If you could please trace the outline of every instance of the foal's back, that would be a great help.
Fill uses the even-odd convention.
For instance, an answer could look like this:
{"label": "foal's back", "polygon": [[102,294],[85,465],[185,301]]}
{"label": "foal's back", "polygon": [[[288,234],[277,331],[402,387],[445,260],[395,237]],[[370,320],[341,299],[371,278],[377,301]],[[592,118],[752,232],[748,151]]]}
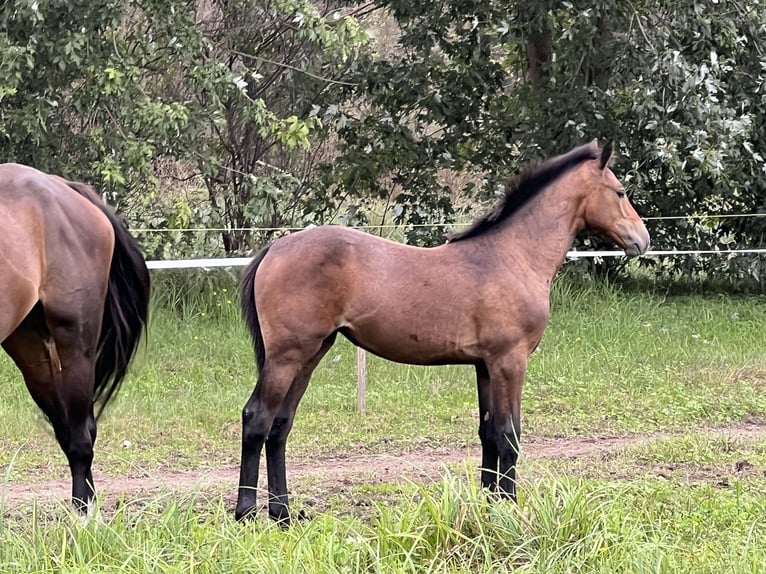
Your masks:
{"label": "foal's back", "polygon": [[[417,364],[472,363],[478,359],[478,348],[491,333],[498,298],[491,296],[494,289],[491,273],[466,254],[462,244],[423,248],[405,245],[345,227],[324,226],[307,230],[282,238],[274,243],[258,269],[255,281],[255,303],[260,312],[264,342],[283,340],[300,335],[324,337],[338,330],[360,346],[393,361]],[[483,334],[477,327],[483,325]]]}

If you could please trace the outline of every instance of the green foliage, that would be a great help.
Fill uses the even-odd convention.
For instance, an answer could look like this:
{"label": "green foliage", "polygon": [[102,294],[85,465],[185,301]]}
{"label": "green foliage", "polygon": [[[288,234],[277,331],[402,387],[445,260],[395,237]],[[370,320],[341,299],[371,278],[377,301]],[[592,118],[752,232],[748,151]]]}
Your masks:
{"label": "green foliage", "polygon": [[[580,6],[565,3],[563,9],[550,15],[555,37],[562,38],[553,44],[555,57],[548,66],[549,79],[542,88],[558,110],[533,137],[546,152],[547,141],[572,141],[594,135],[616,139],[620,145],[617,166],[643,216],[671,215],[690,216],[681,220],[648,222],[655,249],[760,247],[764,219],[699,219],[702,214],[763,212],[766,183],[764,167],[764,87],[766,62],[762,53],[766,7],[758,3],[670,3],[650,1],[637,4],[618,3],[585,10]],[[738,264],[752,265],[752,260],[718,258],[704,260],[675,258],[671,263],[680,271],[717,268],[736,273]],[[541,104],[521,107],[533,122],[543,117]]]}
{"label": "green foliage", "polygon": [[[341,138],[340,155],[334,162],[331,181],[344,196],[363,197],[367,194],[390,201],[395,222],[416,225],[455,221],[450,188],[439,179],[444,170],[478,172],[485,166],[476,166],[477,142],[488,130],[484,124],[507,75],[492,51],[502,36],[493,24],[508,8],[493,2],[452,2],[444,4],[384,2],[397,20],[399,37],[396,47],[387,54],[369,54],[358,61],[355,79],[361,86],[354,91],[356,109],[341,114],[336,123]],[[411,241],[427,244],[443,241],[442,230],[413,227],[408,237]],[[503,165],[487,161],[495,171]],[[492,148],[492,142],[487,141],[485,151]]]}
{"label": "green foliage", "polygon": [[[221,237],[226,253],[248,249],[248,234],[243,228],[280,226],[293,220],[295,203],[310,191],[312,155],[306,153],[322,129],[322,120],[311,110],[332,96],[334,83],[367,37],[354,18],[338,7],[321,11],[305,0],[191,2],[171,0],[76,2],[11,0],[0,7],[0,103],[0,156],[93,183],[135,224],[153,229],[204,224],[225,229]],[[180,206],[176,198],[164,198],[187,182],[193,183],[208,208],[208,222],[192,217],[178,220],[170,211]],[[192,212],[199,206],[199,194],[186,203]]]}
{"label": "green foliage", "polygon": [[[643,216],[682,216],[678,220],[649,221],[654,246],[658,249],[760,247],[766,219],[707,218],[703,214],[766,212],[766,113],[765,4],[756,0],[743,3],[651,0],[589,4],[578,1],[534,3],[460,0],[439,3],[381,2],[376,10],[344,3],[319,8],[306,0],[118,1],[9,0],[0,6],[0,155],[95,184],[135,226],[165,233],[145,238],[152,254],[243,252],[273,237],[276,228],[334,221],[353,225],[366,222],[373,207],[383,205],[382,220],[406,225],[406,240],[425,245],[443,242],[443,223],[466,220],[492,202],[506,178],[524,162],[557,154],[594,137],[618,141],[616,168]],[[759,260],[719,258],[677,258],[656,264],[660,273],[723,272],[742,277],[760,275]],[[220,235],[185,239],[166,231],[179,226],[220,228]],[[622,269],[623,263],[610,260],[591,269]],[[379,39],[370,44],[365,26],[378,31]],[[592,237],[583,245],[600,246]]]}
{"label": "green foliage", "polygon": [[[63,165],[59,157],[76,156],[86,153],[89,146],[87,135],[88,116],[74,118],[75,102],[83,96],[80,90],[89,91],[92,76],[100,74],[109,60],[111,32],[119,25],[122,1],[116,0],[77,1],[43,0],[32,2],[21,0],[9,0],[0,6],[0,129],[0,153],[5,161],[17,161],[45,169],[58,169],[63,173],[76,172],[76,166]],[[80,109],[87,110],[93,101],[86,95]]]}
{"label": "green foliage", "polygon": [[[365,37],[349,17],[335,19],[329,14],[320,14],[312,4],[290,1],[266,4],[249,1],[189,4],[185,2],[161,2],[163,8],[157,11],[156,2],[146,1],[131,18],[124,53],[144,53],[144,60],[133,65],[144,71],[149,60],[158,73],[155,82],[143,82],[145,90],[150,89],[160,98],[171,95],[186,110],[170,148],[165,152],[183,161],[188,173],[184,178],[196,177],[204,190],[205,201],[210,211],[206,222],[194,217],[187,222],[224,228],[222,249],[227,253],[248,249],[248,227],[278,227],[292,222],[291,205],[307,190],[306,176],[300,166],[312,134],[322,127],[319,118],[310,115],[311,106],[335,76],[342,73],[342,62]],[[146,30],[152,30],[153,43],[145,42]],[[158,226],[170,228],[178,221],[168,220]],[[162,109],[155,117],[167,120],[168,114]],[[173,11],[173,19],[166,18],[168,7]]]}
{"label": "green foliage", "polygon": [[[766,6],[756,1],[745,3],[647,0],[642,2],[603,2],[597,7],[581,2],[523,4],[461,0],[438,4],[384,3],[396,19],[401,33],[395,50],[360,61],[357,71],[365,113],[343,118],[341,156],[335,162],[335,182],[349,193],[395,196],[398,221],[420,224],[423,212],[447,220],[453,217],[455,194],[442,186],[439,176],[444,171],[476,173],[458,194],[489,202],[504,179],[523,162],[560,153],[594,137],[617,140],[619,152],[615,166],[644,216],[679,215],[688,219],[650,223],[653,243],[657,249],[759,247],[765,219],[698,219],[698,214],[763,212],[766,207],[764,96],[766,62],[763,43]],[[717,259],[674,259],[671,265],[681,271],[722,268],[730,272],[757,273],[757,262]]]}

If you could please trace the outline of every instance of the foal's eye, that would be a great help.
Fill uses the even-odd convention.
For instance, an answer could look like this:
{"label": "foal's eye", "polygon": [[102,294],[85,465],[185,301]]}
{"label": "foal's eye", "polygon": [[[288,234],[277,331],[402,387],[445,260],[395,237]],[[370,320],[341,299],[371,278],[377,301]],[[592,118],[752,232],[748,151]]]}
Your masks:
{"label": "foal's eye", "polygon": [[619,199],[620,198],[624,198],[626,194],[625,190],[624,189],[622,190],[617,190],[616,193]]}

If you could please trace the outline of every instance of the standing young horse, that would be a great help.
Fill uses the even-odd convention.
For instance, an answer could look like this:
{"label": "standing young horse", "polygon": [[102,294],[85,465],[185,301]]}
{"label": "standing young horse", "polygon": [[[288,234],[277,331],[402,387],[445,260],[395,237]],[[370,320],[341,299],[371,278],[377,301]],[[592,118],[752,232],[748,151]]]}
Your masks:
{"label": "standing young horse", "polygon": [[96,430],[95,401],[102,402],[98,415],[120,386],[147,321],[150,282],[147,267],[134,240],[120,221],[110,212],[91,188],[17,164],[1,164],[0,172],[0,342],[22,373],[30,394],[52,424],[57,439],[68,460],[72,477],[72,503],[79,512],[85,512],[94,494],[91,467]]}
{"label": "standing young horse", "polygon": [[493,211],[439,247],[423,248],[403,245],[344,227],[317,227],[283,237],[261,251],[244,272],[241,287],[243,312],[254,342],[259,374],[257,385],[243,411],[242,459],[236,516],[239,520],[254,512],[261,448],[266,447],[270,516],[279,521],[289,522],[284,449],[297,407],[315,367],[340,333],[357,345],[381,357],[398,362],[423,365],[468,364],[476,366],[480,412],[479,435],[482,447],[481,485],[515,499],[515,471],[520,433],[521,393],[528,357],[538,345],[549,318],[549,287],[578,231],[588,228],[605,235],[632,257],[644,253],[649,244],[649,233],[631,205],[622,186],[609,167],[612,143],[600,151],[595,141],[525,171],[509,188],[506,196]]}

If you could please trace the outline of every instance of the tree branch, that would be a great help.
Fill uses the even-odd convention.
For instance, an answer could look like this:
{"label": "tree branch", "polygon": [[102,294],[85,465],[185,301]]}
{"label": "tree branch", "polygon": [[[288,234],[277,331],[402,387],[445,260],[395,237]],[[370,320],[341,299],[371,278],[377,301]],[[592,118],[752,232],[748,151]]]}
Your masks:
{"label": "tree branch", "polygon": [[358,86],[358,84],[339,80],[335,80],[323,77],[320,76],[285,63],[278,62],[250,54],[231,49],[229,49],[230,52],[244,58],[248,58],[266,63],[294,71],[308,76],[314,79],[325,82],[335,84],[354,87]]}

